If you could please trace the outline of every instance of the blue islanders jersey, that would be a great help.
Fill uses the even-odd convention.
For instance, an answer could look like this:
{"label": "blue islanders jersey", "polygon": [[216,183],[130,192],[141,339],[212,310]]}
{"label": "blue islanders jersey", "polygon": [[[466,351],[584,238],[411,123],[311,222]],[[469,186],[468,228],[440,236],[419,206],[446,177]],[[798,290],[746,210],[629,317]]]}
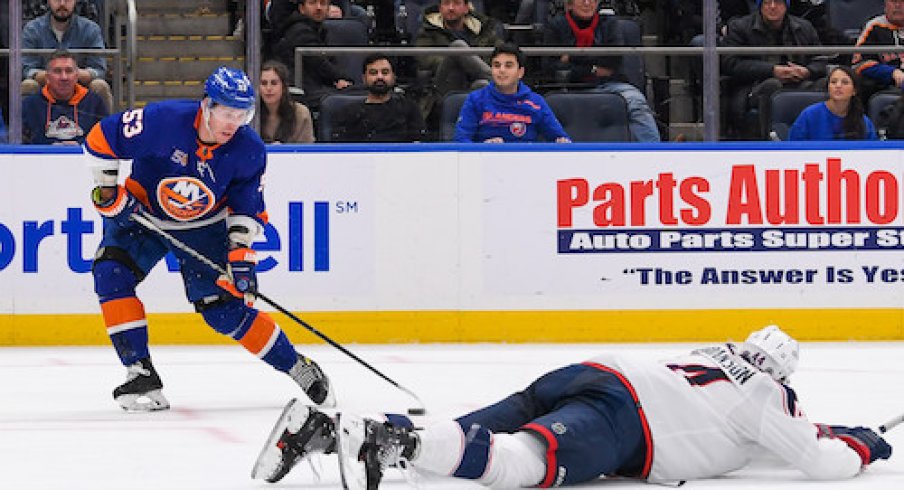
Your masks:
{"label": "blue islanders jersey", "polygon": [[229,213],[253,217],[263,226],[267,220],[262,190],[266,159],[265,143],[249,125],[240,127],[229,142],[221,145],[204,143],[199,140],[198,129],[202,121],[200,101],[176,100],[150,104],[142,109],[133,109],[106,117],[94,126],[86,139],[85,148],[95,157],[133,160],[131,172],[124,186],[159,219],[176,227],[206,224]]}

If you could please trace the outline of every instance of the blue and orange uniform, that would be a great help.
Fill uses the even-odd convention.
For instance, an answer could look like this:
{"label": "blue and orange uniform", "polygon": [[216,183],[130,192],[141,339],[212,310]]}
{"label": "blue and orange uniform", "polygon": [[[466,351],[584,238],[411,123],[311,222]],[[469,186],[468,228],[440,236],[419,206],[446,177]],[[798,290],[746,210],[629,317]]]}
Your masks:
{"label": "blue and orange uniform", "polygon": [[497,89],[495,83],[491,83],[485,87],[469,93],[463,105],[456,125],[454,138],[455,142],[482,142],[488,139],[497,137],[506,142],[535,142],[541,135],[548,141],[554,141],[560,138],[570,139],[542,96],[534,92],[522,82],[519,82],[517,91],[513,94],[504,94]]}
{"label": "blue and orange uniform", "polygon": [[[207,144],[199,140],[199,125],[204,123],[200,101],[155,102],[142,109],[133,109],[104,118],[88,133],[85,148],[92,156],[104,159],[132,159],[131,172],[124,187],[144,206],[152,222],[213,261],[226,265],[229,248],[227,237],[227,218],[242,218],[253,225],[263,226],[267,219],[261,183],[266,166],[266,150],[260,137],[247,125],[241,126],[226,144]],[[165,240],[134,222],[119,226],[105,220],[104,233],[93,267],[95,285],[108,333],[123,364],[128,366],[149,356],[147,326],[143,304],[136,296],[135,287],[168,252],[173,252],[179,263],[187,297],[213,329],[235,339],[251,352],[278,370],[288,372],[299,358],[290,341],[269,315],[249,306],[217,285],[217,272],[180,250],[170,246]]]}

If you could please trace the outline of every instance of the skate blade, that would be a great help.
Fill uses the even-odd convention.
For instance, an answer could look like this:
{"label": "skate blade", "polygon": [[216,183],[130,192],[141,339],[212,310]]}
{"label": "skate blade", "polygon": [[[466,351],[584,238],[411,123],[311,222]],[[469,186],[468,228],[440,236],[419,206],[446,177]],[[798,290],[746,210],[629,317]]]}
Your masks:
{"label": "skate blade", "polygon": [[116,397],[115,400],[120,406],[124,410],[128,412],[148,412],[166,410],[170,408],[170,404],[159,389],[153,390],[143,394],[126,394]]}
{"label": "skate blade", "polygon": [[252,479],[263,479],[272,482],[273,477],[280,471],[282,463],[282,450],[276,446],[283,433],[287,430],[291,432],[297,432],[311,414],[311,409],[299,403],[298,399],[293,398],[287,403],[267,439],[253,467],[251,474]]}
{"label": "skate blade", "polygon": [[367,490],[367,480],[364,462],[359,460],[360,451],[366,437],[364,420],[360,417],[353,414],[341,413],[339,419],[337,434],[338,438],[338,450],[339,462],[342,485],[345,490]]}

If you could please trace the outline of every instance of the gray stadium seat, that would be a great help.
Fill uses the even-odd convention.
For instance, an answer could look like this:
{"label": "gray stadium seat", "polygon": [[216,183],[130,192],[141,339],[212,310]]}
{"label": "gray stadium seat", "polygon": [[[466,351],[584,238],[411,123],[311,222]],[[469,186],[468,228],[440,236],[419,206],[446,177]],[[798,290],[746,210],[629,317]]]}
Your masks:
{"label": "gray stadium seat", "polygon": [[461,92],[456,93],[450,93],[445,96],[442,102],[441,115],[440,120],[439,137],[441,141],[453,141],[455,131],[455,127],[462,107],[469,93]]}
{"label": "gray stadium seat", "polygon": [[[342,18],[344,19],[326,19],[323,24],[326,31],[326,40],[327,46],[368,46],[368,29],[364,22],[356,19]],[[334,57],[336,64],[342,72],[358,85],[362,85],[362,64],[367,54],[348,54]]]}
{"label": "gray stadium seat", "polygon": [[611,94],[591,92],[554,92],[546,94],[545,99],[568,135],[576,142],[617,141],[631,141],[631,136],[628,123],[627,105],[623,98],[615,94]]}
{"label": "gray stadium seat", "polygon": [[893,92],[879,92],[870,97],[866,110],[868,116],[877,127],[878,130],[879,116],[882,110],[888,106],[896,102],[901,96],[901,91],[895,91]]}
{"label": "gray stadium seat", "polygon": [[812,104],[826,100],[826,93],[821,91],[787,90],[781,90],[774,93],[771,99],[771,113],[770,134],[773,139],[787,140],[789,131],[794,122],[802,110]]}
{"label": "gray stadium seat", "polygon": [[361,102],[367,96],[361,95],[332,94],[325,97],[321,102],[319,110],[319,116],[317,120],[317,142],[329,142],[334,141],[332,137],[334,116],[338,111],[351,104]]}
{"label": "gray stadium seat", "polygon": [[884,12],[884,0],[828,0],[827,5],[830,25],[837,29],[849,39],[853,42],[857,39],[863,27],[868,20]]}

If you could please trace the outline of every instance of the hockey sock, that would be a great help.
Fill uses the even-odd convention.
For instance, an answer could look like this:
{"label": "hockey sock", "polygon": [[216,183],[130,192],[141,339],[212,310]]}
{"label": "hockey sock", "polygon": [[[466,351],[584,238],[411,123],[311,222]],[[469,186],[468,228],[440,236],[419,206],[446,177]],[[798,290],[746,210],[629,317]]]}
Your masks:
{"label": "hockey sock", "polygon": [[243,347],[279,371],[288,372],[297,361],[298,356],[293,346],[281,329],[267,313],[253,310],[257,314],[251,315],[254,319],[248,323],[247,327],[243,326],[232,335]]}
{"label": "hockey sock", "polygon": [[137,297],[126,297],[101,302],[101,307],[108,334],[116,351],[123,365],[128,366],[149,356],[148,347],[148,341],[147,324],[143,305]]}

